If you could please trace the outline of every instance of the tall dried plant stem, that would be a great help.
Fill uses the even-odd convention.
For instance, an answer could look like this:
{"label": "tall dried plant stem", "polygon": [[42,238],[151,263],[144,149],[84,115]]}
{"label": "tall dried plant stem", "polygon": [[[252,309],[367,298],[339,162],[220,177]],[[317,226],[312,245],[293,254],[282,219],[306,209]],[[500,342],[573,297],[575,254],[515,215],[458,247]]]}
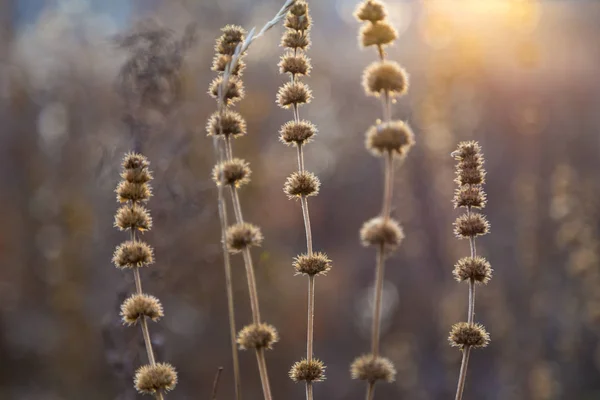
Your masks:
{"label": "tall dried plant stem", "polygon": [[[462,400],[465,385],[469,359],[471,348],[470,346],[465,346],[463,352],[456,395],[454,400]],[[475,281],[471,278],[468,283],[469,285],[469,293],[468,316],[468,323],[472,325],[474,323],[475,305]],[[469,240],[470,246],[470,254],[473,259],[476,257],[476,249],[475,238],[471,237]],[[471,211],[471,207],[467,207],[467,215],[470,215]]]}
{"label": "tall dried plant stem", "polygon": [[[148,326],[146,316],[141,316],[140,321],[141,328],[144,340],[146,350],[148,358],[150,365],[155,366],[156,364],[155,358],[152,345]],[[138,267],[133,269],[136,291],[139,295],[143,294],[140,272]],[[135,243],[137,239],[136,237],[135,230],[131,228],[131,241]],[[155,395],[157,400],[163,400],[163,396],[161,391],[157,391]]]}

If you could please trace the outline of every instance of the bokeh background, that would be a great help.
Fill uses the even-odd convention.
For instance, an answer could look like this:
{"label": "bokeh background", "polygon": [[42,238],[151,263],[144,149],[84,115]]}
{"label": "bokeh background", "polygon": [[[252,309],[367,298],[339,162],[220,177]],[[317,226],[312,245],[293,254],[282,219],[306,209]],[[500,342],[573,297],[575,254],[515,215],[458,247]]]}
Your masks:
{"label": "bokeh background", "polygon": [[[110,265],[112,252],[125,235],[112,228],[120,160],[135,145],[150,158],[155,175],[154,196],[149,203],[155,226],[144,238],[155,247],[157,263],[143,273],[144,288],[164,301],[166,317],[150,327],[159,357],[176,365],[181,382],[168,399],[208,399],[217,367],[224,367],[218,398],[233,399],[226,301],[215,188],[209,174],[215,159],[203,125],[216,106],[205,91],[214,74],[210,69],[214,41],[224,23],[261,27],[283,3],[273,0],[89,0],[0,0],[0,375],[0,399],[135,399],[131,383],[134,369],[146,359],[139,330],[122,326],[117,315],[120,303],[133,288],[132,277]],[[477,318],[493,335],[490,347],[471,354],[465,399],[600,399],[600,79],[600,3],[593,1],[473,0],[404,2],[389,1],[392,22],[402,35],[388,54],[411,72],[411,91],[394,106],[394,115],[410,121],[419,142],[397,172],[393,210],[408,235],[399,253],[387,263],[382,352],[394,361],[399,372],[395,383],[377,385],[378,399],[453,399],[461,354],[447,345],[448,327],[467,316],[467,286],[452,280],[453,263],[468,252],[468,244],[452,237],[453,161],[449,155],[460,140],[479,140],[487,157],[490,234],[477,243],[496,271],[493,280],[477,292]],[[381,112],[378,102],[363,95],[359,75],[376,54],[357,48],[357,24],[351,16],[357,0],[311,1],[313,18],[312,75],[307,81],[314,91],[314,102],[301,112],[318,126],[321,134],[306,150],[306,164],[322,178],[322,193],[310,202],[316,249],[328,252],[335,265],[329,276],[317,280],[315,354],[326,362],[328,379],[315,388],[316,399],[363,399],[365,384],[350,379],[348,369],[354,357],[369,350],[370,294],[374,273],[374,251],[360,247],[358,232],[362,222],[378,213],[382,190],[380,161],[364,150],[364,131]],[[304,398],[304,389],[287,379],[287,371],[305,352],[306,279],[294,276],[290,260],[306,246],[299,204],[286,198],[281,184],[296,167],[294,150],[279,144],[277,130],[292,114],[275,107],[275,92],[284,79],[278,72],[280,26],[252,45],[244,78],[248,95],[239,108],[249,122],[249,135],[235,142],[236,152],[252,163],[253,181],[241,193],[247,219],[260,225],[267,240],[254,252],[262,315],[280,330],[281,341],[267,356],[275,399]],[[125,113],[129,104],[119,93],[119,71],[133,53],[113,40],[143,29],[163,31],[166,44],[185,38],[188,23],[196,23],[195,38],[185,50],[164,53],[184,61],[163,69],[154,87],[164,108],[142,105],[146,125],[133,136]],[[251,320],[241,257],[233,257],[238,327]],[[241,353],[244,399],[262,399],[254,354]]]}

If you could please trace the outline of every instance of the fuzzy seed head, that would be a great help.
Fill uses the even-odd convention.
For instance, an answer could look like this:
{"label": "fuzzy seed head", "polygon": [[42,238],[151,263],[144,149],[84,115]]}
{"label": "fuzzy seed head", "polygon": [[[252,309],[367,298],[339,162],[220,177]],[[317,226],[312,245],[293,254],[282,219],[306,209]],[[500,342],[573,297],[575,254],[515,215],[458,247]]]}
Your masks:
{"label": "fuzzy seed head", "polygon": [[226,232],[226,241],[228,249],[231,253],[237,253],[251,246],[260,246],[263,240],[263,236],[260,230],[257,226],[247,223],[239,223],[229,227]]}
{"label": "fuzzy seed head", "polygon": [[303,104],[309,103],[312,99],[312,95],[311,91],[307,85],[301,82],[286,82],[279,90],[277,96],[277,102],[279,106],[285,109],[289,109],[293,105],[297,106]]}
{"label": "fuzzy seed head", "polygon": [[298,16],[306,15],[308,11],[308,7],[307,3],[303,0],[299,0],[294,3],[294,5],[290,8],[289,12],[291,15]]}
{"label": "fuzzy seed head", "polygon": [[[238,78],[234,76],[231,76],[228,81],[227,88],[225,88],[223,94],[226,104],[230,105],[241,100],[244,96],[245,92],[242,81]],[[218,99],[219,91],[219,87],[223,81],[223,76],[219,76],[211,82],[209,89],[209,93],[213,98]]]}
{"label": "fuzzy seed head", "polygon": [[150,171],[146,168],[136,168],[132,169],[124,169],[121,173],[121,177],[122,179],[131,183],[135,183],[142,184],[151,181],[153,177]]}
{"label": "fuzzy seed head", "polygon": [[316,359],[310,361],[303,359],[300,361],[295,363],[292,367],[289,373],[290,378],[295,382],[319,382],[325,380],[325,365],[320,360]]}
{"label": "fuzzy seed head", "polygon": [[207,132],[209,136],[216,136],[221,135],[228,136],[230,135],[235,138],[246,134],[247,130],[246,120],[237,112],[227,109],[221,114],[218,112],[213,113],[209,119],[206,128]]}
{"label": "fuzzy seed head", "polygon": [[241,350],[254,349],[272,349],[273,344],[279,340],[279,336],[277,330],[271,325],[264,323],[257,324],[246,325],[238,334],[237,342]]}
{"label": "fuzzy seed head", "polygon": [[309,47],[311,43],[309,38],[307,34],[303,32],[299,32],[291,30],[287,30],[284,34],[281,41],[281,46],[295,50],[300,49],[305,50]]}
{"label": "fuzzy seed head", "polygon": [[360,21],[368,21],[372,23],[376,23],[384,20],[387,16],[387,12],[384,4],[376,0],[368,0],[359,4],[355,11],[354,16]]}
{"label": "fuzzy seed head", "polygon": [[150,230],[152,226],[152,219],[147,209],[134,203],[133,205],[127,205],[120,207],[115,216],[115,221],[114,226],[121,230],[121,231],[129,229],[143,231]]}
{"label": "fuzzy seed head", "polygon": [[320,187],[320,182],[317,176],[312,173],[305,171],[301,172],[295,172],[288,177],[284,185],[284,191],[290,199],[296,199],[301,197],[314,196],[318,194]]}
{"label": "fuzzy seed head", "polygon": [[382,357],[375,357],[371,354],[366,354],[355,359],[351,366],[351,373],[352,379],[357,379],[366,381],[370,383],[374,383],[380,380],[382,380],[389,383],[395,380],[396,371],[394,365],[389,359]]}
{"label": "fuzzy seed head", "polygon": [[480,185],[469,185],[467,184],[456,189],[453,201],[455,208],[464,207],[480,208],[484,208],[487,201],[485,193]]}
{"label": "fuzzy seed head", "polygon": [[450,154],[455,160],[459,161],[472,160],[479,156],[483,155],[482,154],[480,145],[475,141],[468,141],[464,142],[460,142],[456,150]]}
{"label": "fuzzy seed head", "polygon": [[234,158],[234,159],[222,162],[216,165],[213,170],[213,181],[218,185],[229,185],[239,187],[249,182],[251,171],[247,162],[238,158]]}
{"label": "fuzzy seed head", "polygon": [[485,172],[483,165],[485,161],[478,142],[473,141],[459,143],[458,148],[450,155],[458,162],[456,170],[457,177],[454,181],[459,185],[482,185],[485,181]]}
{"label": "fuzzy seed head", "polygon": [[404,237],[403,231],[398,222],[390,218],[386,221],[383,217],[376,217],[364,223],[363,227],[361,228],[360,235],[363,246],[383,246],[386,251],[391,252],[395,250],[400,244]]}
{"label": "fuzzy seed head", "polygon": [[311,69],[310,59],[302,53],[295,54],[291,51],[287,51],[282,57],[278,65],[281,74],[288,73],[292,75],[301,75],[305,76],[309,74]]}
{"label": "fuzzy seed head", "polygon": [[222,34],[217,40],[215,48],[215,51],[219,54],[232,56],[235,52],[237,45],[243,41],[247,32],[242,27],[233,25],[228,25],[221,29]]}
{"label": "fuzzy seed head", "polygon": [[486,218],[482,214],[476,213],[470,213],[459,216],[454,223],[454,234],[460,239],[465,239],[474,238],[489,233],[490,225]]}
{"label": "fuzzy seed head", "polygon": [[145,294],[134,294],[126,299],[121,306],[121,310],[120,314],[125,324],[130,325],[136,324],[141,317],[147,317],[155,322],[164,316],[163,308],[159,300],[153,296]]}
{"label": "fuzzy seed head", "polygon": [[456,174],[457,176],[455,180],[456,183],[461,186],[468,185],[481,185],[485,183],[485,179],[486,173],[484,169],[480,167],[473,167],[466,165],[461,162],[458,166]]}
{"label": "fuzzy seed head", "polygon": [[[224,72],[228,63],[232,60],[232,56],[228,55],[218,54],[213,58],[213,64],[211,70],[217,72]],[[245,63],[239,58],[235,68],[231,73],[232,75],[236,76],[240,76],[245,68]]]}
{"label": "fuzzy seed head", "polygon": [[389,153],[402,157],[406,155],[415,142],[414,138],[414,134],[408,124],[402,121],[393,121],[389,123],[384,123],[373,126],[367,131],[366,140],[366,147],[375,155],[380,156]]}
{"label": "fuzzy seed head", "polygon": [[298,122],[294,121],[290,121],[286,123],[281,127],[280,134],[280,140],[284,143],[290,145],[302,145],[310,142],[312,137],[317,134],[317,130],[314,124],[313,125],[310,121],[302,120]]}
{"label": "fuzzy seed head", "polygon": [[359,35],[360,40],[363,47],[376,46],[385,46],[396,40],[398,35],[396,30],[388,21],[381,21],[370,24],[363,25],[360,30]]}
{"label": "fuzzy seed head", "polygon": [[296,257],[293,264],[297,274],[301,274],[310,276],[321,275],[326,275],[331,268],[331,261],[325,253],[317,252],[310,255],[306,254],[302,254]]}
{"label": "fuzzy seed head", "polygon": [[310,27],[312,22],[311,17],[307,14],[297,16],[293,14],[289,13],[288,14],[284,25],[286,28],[300,32],[304,32],[308,31]]}
{"label": "fuzzy seed head", "polygon": [[461,259],[457,262],[453,271],[453,275],[458,282],[472,280],[478,283],[487,284],[492,277],[492,273],[493,271],[489,262],[484,257],[466,257]]}
{"label": "fuzzy seed head", "polygon": [[120,182],[117,187],[115,191],[117,194],[117,200],[122,203],[127,201],[136,202],[142,201],[147,202],[152,195],[151,187],[146,183],[139,183],[131,182],[126,180]]}
{"label": "fuzzy seed head", "polygon": [[154,394],[160,391],[170,391],[174,389],[177,383],[177,374],[173,366],[167,363],[158,363],[154,365],[145,365],[139,368],[136,372],[134,380],[134,384],[137,391],[143,394]]}
{"label": "fuzzy seed head", "polygon": [[487,346],[490,341],[490,335],[481,324],[470,324],[466,322],[461,322],[452,326],[450,333],[449,340],[451,346],[460,348],[461,350],[468,346],[476,348],[482,348]]}
{"label": "fuzzy seed head", "polygon": [[126,241],[118,246],[115,251],[112,260],[116,267],[122,269],[141,267],[148,266],[154,262],[152,248],[144,242],[138,241]]}
{"label": "fuzzy seed head", "polygon": [[127,170],[132,169],[140,169],[147,168],[150,164],[145,156],[138,153],[130,152],[125,155],[122,164],[123,169]]}
{"label": "fuzzy seed head", "polygon": [[393,61],[384,61],[382,62],[374,62],[365,69],[363,76],[363,86],[367,95],[378,97],[384,92],[387,92],[390,97],[398,97],[405,94],[408,90],[409,82],[407,72],[397,63]]}

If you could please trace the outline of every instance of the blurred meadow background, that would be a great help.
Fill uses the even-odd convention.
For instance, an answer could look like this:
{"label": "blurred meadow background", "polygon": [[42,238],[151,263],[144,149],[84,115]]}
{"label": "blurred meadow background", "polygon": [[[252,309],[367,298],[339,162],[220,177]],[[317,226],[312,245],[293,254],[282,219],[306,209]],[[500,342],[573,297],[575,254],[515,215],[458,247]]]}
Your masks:
{"label": "blurred meadow background", "polygon": [[[225,367],[218,398],[233,399],[227,311],[215,185],[209,178],[214,161],[211,139],[206,137],[205,122],[216,106],[205,92],[215,73],[210,71],[214,41],[223,25],[262,26],[284,3],[276,0],[0,0],[0,298],[0,399],[134,399],[132,373],[146,358],[139,329],[122,327],[118,314],[120,304],[133,287],[133,278],[110,264],[114,248],[125,236],[112,227],[121,158],[134,145],[118,90],[119,70],[131,54],[115,44],[114,38],[147,26],[166,28],[170,41],[182,37],[189,23],[196,23],[196,35],[179,70],[180,88],[163,99],[168,106],[147,111],[150,124],[135,139],[154,170],[154,196],[149,203],[155,226],[144,238],[155,247],[157,263],[143,272],[145,288],[164,302],[164,321],[151,327],[158,357],[177,366],[180,383],[169,399],[208,399],[217,367]],[[466,318],[467,286],[456,284],[451,273],[456,259],[467,254],[468,243],[454,239],[451,225],[458,213],[452,208],[454,162],[450,155],[460,140],[478,140],[487,158],[487,209],[493,232],[477,242],[494,269],[494,279],[478,292],[477,317],[493,336],[490,347],[472,353],[465,399],[600,399],[600,379],[600,3],[595,1],[473,0],[389,1],[390,17],[401,37],[388,53],[411,73],[411,89],[394,108],[395,116],[410,121],[418,142],[397,172],[393,214],[403,223],[407,239],[387,265],[384,292],[382,353],[395,362],[398,373],[396,383],[377,385],[378,399],[453,399],[461,354],[446,342],[450,325]],[[315,352],[327,365],[327,380],[314,388],[317,399],[363,399],[364,383],[350,380],[348,369],[354,357],[369,350],[371,285],[374,278],[374,252],[359,245],[358,231],[364,221],[379,212],[382,191],[381,164],[364,149],[364,133],[381,111],[378,102],[363,95],[359,76],[376,54],[357,48],[358,24],[351,15],[357,0],[311,1],[313,74],[307,79],[315,98],[302,112],[320,128],[317,141],[306,149],[306,163],[322,180],[321,194],[310,202],[315,243],[333,259],[333,270],[316,286]],[[288,368],[305,353],[306,311],[306,279],[294,276],[291,259],[305,247],[300,204],[287,199],[281,188],[286,177],[296,169],[294,150],[278,143],[278,129],[291,115],[275,106],[276,90],[286,78],[278,74],[280,27],[276,27],[250,47],[244,79],[247,93],[238,110],[248,119],[248,135],[236,142],[236,153],[252,163],[253,181],[241,191],[247,219],[261,225],[266,242],[254,252],[261,308],[266,320],[278,328],[282,339],[267,356],[274,398],[304,398],[304,388],[287,377]],[[251,320],[241,257],[232,257],[238,327]],[[263,398],[253,353],[241,352],[244,399]]]}

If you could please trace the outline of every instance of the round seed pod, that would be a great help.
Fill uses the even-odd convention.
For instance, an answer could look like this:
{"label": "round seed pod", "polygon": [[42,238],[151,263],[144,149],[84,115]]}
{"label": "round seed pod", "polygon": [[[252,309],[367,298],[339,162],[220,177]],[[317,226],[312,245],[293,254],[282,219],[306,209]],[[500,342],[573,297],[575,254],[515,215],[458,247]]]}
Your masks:
{"label": "round seed pod", "polygon": [[366,354],[355,359],[351,366],[351,373],[352,379],[364,380],[370,383],[374,383],[381,380],[387,382],[393,382],[395,379],[396,371],[393,364],[389,359],[382,357],[375,357],[371,354]]}
{"label": "round seed pod", "polygon": [[310,59],[302,53],[293,54],[295,53],[291,51],[287,51],[282,57],[278,65],[281,74],[288,73],[292,75],[300,75],[304,76],[309,75],[311,68]]}
{"label": "round seed pod", "polygon": [[115,216],[115,221],[114,226],[121,230],[121,231],[129,229],[144,231],[151,229],[152,225],[152,219],[147,209],[142,206],[135,204],[131,205],[127,205],[120,207]]}
{"label": "round seed pod", "polygon": [[386,251],[391,252],[395,250],[400,244],[404,237],[404,234],[398,222],[390,218],[391,219],[386,220],[380,217],[376,217],[364,223],[360,233],[362,244],[365,246],[383,246]]}
{"label": "round seed pod", "polygon": [[373,126],[367,131],[366,146],[374,155],[380,156],[389,153],[402,157],[406,155],[415,142],[414,138],[414,134],[408,124],[402,121],[393,121],[389,123],[384,123]]}
{"label": "round seed pod", "polygon": [[455,208],[463,207],[468,208],[484,208],[487,201],[485,193],[480,185],[471,185],[467,184],[460,187],[456,189],[453,201]]}
{"label": "round seed pod", "polygon": [[164,316],[163,308],[159,300],[153,296],[145,294],[138,294],[136,293],[125,300],[121,306],[121,310],[120,314],[125,324],[130,325],[136,324],[141,317],[147,317],[156,322],[157,321]]}
{"label": "round seed pod", "polygon": [[167,363],[158,363],[154,365],[145,365],[139,368],[136,372],[134,380],[134,385],[138,392],[145,394],[154,394],[160,391],[170,391],[174,389],[177,383],[177,374],[173,366]]}
{"label": "round seed pod", "polygon": [[242,27],[234,25],[228,25],[221,29],[222,35],[218,38],[215,46],[215,50],[218,54],[231,56],[234,54],[237,47],[245,38],[246,32]]}
{"label": "round seed pod", "polygon": [[241,350],[254,349],[272,349],[273,344],[277,342],[279,338],[277,331],[273,326],[265,323],[261,323],[257,324],[246,325],[238,334],[237,342]]}
{"label": "round seed pod", "polygon": [[295,382],[319,382],[325,380],[325,368],[324,364],[320,360],[316,359],[310,361],[303,359],[300,361],[295,363],[292,367],[289,373],[290,378]]}
{"label": "round seed pod", "polygon": [[374,62],[365,69],[363,76],[363,86],[367,95],[378,97],[383,93],[387,93],[391,97],[398,97],[406,93],[409,85],[408,76],[405,70],[397,63],[393,61],[385,61],[381,62]]}
{"label": "round seed pod", "polygon": [[213,179],[217,185],[229,185],[239,187],[249,182],[251,171],[247,162],[238,158],[234,158],[234,159],[222,162],[215,166],[213,170]]}
{"label": "round seed pod", "polygon": [[[224,72],[227,66],[230,62],[233,56],[228,55],[216,54],[213,60],[213,64],[211,70],[217,72]],[[239,58],[233,71],[230,73],[235,76],[241,76],[244,69],[245,69],[246,64]]]}
{"label": "round seed pod", "polygon": [[482,348],[487,346],[490,341],[490,337],[483,326],[480,324],[470,324],[466,322],[461,322],[452,326],[450,333],[449,340],[451,346],[463,349],[466,347]]}
{"label": "round seed pod", "polygon": [[115,191],[117,194],[117,200],[122,203],[127,201],[136,202],[142,201],[147,202],[152,195],[151,187],[146,183],[137,183],[124,180],[120,182],[117,187]]}
{"label": "round seed pod", "polygon": [[312,99],[312,95],[311,91],[307,85],[301,82],[287,82],[280,88],[277,94],[277,102],[281,108],[287,109],[294,105],[298,106],[298,105],[310,103]]}
{"label": "round seed pod", "polygon": [[387,16],[387,12],[384,5],[380,2],[376,0],[368,0],[359,4],[354,12],[354,16],[360,21],[367,21],[372,23],[376,23],[384,20]]}
{"label": "round seed pod", "polygon": [[206,129],[209,136],[217,136],[222,135],[227,136],[231,136],[235,138],[246,134],[247,125],[245,120],[239,113],[229,109],[225,109],[222,114],[218,112],[212,114],[208,121]]}
{"label": "round seed pod", "polygon": [[[241,100],[245,96],[245,92],[242,81],[238,78],[234,76],[231,76],[228,81],[227,88],[224,88],[224,93],[222,94],[225,100],[225,104],[230,105],[235,103]],[[209,93],[213,98],[218,99],[219,91],[219,87],[223,82],[223,76],[219,76],[211,82],[209,89]]]}
{"label": "round seed pod", "polygon": [[492,273],[493,271],[489,262],[483,257],[466,257],[461,259],[457,262],[453,271],[453,275],[458,282],[472,280],[478,283],[487,284],[492,277]]}
{"label": "round seed pod", "polygon": [[293,264],[297,274],[301,274],[310,276],[321,275],[326,275],[331,268],[331,261],[325,253],[317,252],[310,255],[306,254],[302,254],[296,257]]}
{"label": "round seed pod", "polygon": [[376,46],[384,46],[389,44],[396,40],[398,35],[396,30],[391,24],[386,21],[380,21],[378,22],[364,25],[359,32],[360,41],[363,47]]}
{"label": "round seed pod", "polygon": [[260,230],[257,226],[247,223],[242,223],[240,224],[236,224],[229,227],[226,232],[226,241],[228,249],[231,253],[237,253],[251,246],[260,246],[263,240],[263,236]]}
{"label": "round seed pod", "polygon": [[118,246],[115,251],[112,260],[116,267],[122,269],[127,269],[148,266],[154,262],[152,248],[146,243],[139,241],[126,241]]}
{"label": "round seed pod", "polygon": [[312,138],[317,132],[316,126],[309,121],[303,120],[298,122],[294,121],[289,121],[282,126],[280,130],[280,140],[284,143],[290,145],[302,145],[310,142]]}
{"label": "round seed pod", "polygon": [[284,185],[284,191],[290,199],[317,195],[320,187],[320,180],[312,173],[304,171],[305,172],[295,172],[290,176],[287,179]]}
{"label": "round seed pod", "polygon": [[284,47],[297,50],[297,49],[306,50],[311,45],[310,39],[306,33],[292,30],[288,30],[283,34],[281,42],[281,46]]}
{"label": "round seed pod", "polygon": [[457,237],[461,239],[465,239],[474,238],[489,233],[490,228],[490,224],[482,214],[476,213],[472,213],[459,216],[454,223],[454,232]]}

